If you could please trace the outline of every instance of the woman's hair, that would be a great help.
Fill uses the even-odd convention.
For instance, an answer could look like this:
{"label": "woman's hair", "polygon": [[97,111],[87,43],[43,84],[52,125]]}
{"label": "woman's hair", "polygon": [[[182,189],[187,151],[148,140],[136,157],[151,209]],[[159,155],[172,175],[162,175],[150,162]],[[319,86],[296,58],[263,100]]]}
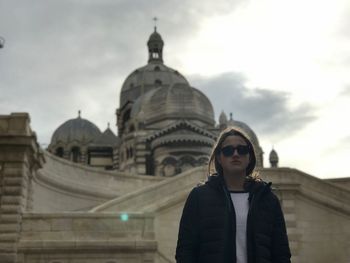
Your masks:
{"label": "woman's hair", "polygon": [[223,141],[229,136],[238,136],[242,137],[247,144],[249,148],[249,152],[250,160],[247,168],[246,169],[246,176],[251,176],[255,167],[256,163],[256,158],[254,149],[253,145],[245,135],[243,135],[243,132],[237,130],[237,129],[233,127],[229,127],[224,130],[223,130],[219,136],[215,145],[213,148],[209,161],[208,166],[208,174],[211,175],[216,173],[220,175],[224,174],[223,173],[223,169],[221,165],[218,161],[218,157],[220,153],[222,146]]}

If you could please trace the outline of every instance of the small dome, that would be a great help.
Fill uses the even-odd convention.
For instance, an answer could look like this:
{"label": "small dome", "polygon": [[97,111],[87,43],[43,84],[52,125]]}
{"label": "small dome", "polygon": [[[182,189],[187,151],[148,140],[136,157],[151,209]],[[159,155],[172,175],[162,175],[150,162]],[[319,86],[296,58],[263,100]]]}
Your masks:
{"label": "small dome", "polygon": [[220,125],[225,124],[227,124],[227,117],[225,113],[223,112],[225,111],[222,111],[219,117],[219,123]]}
{"label": "small dome", "polygon": [[257,160],[256,166],[259,167],[263,167],[263,153],[264,153],[259,143],[258,138],[255,133],[246,123],[238,121],[232,119],[232,112],[230,115],[230,119],[227,123],[227,127],[233,127],[237,128],[245,133],[245,134],[249,139],[253,145],[256,152],[256,162]]}
{"label": "small dome", "polygon": [[273,149],[272,149],[269,156],[269,159],[271,167],[277,167],[279,159],[277,152]]}
{"label": "small dome", "polygon": [[88,120],[84,119],[79,116],[78,118],[69,120],[64,123],[58,127],[52,136],[51,143],[49,144],[54,145],[60,142],[66,144],[71,142],[76,141],[83,144],[91,142],[95,138],[101,134],[99,128],[94,124]]}
{"label": "small dome", "polygon": [[208,125],[214,125],[214,113],[212,105],[208,98],[200,91],[185,84],[178,84],[178,83],[170,87],[160,87],[157,89],[150,91],[136,101],[132,107],[131,118],[135,118],[140,119],[139,113],[143,115],[143,119],[145,123],[150,123],[156,120],[171,119],[195,119],[200,120]]}
{"label": "small dome", "polygon": [[154,62],[163,63],[163,50],[164,42],[162,39],[161,35],[156,31],[156,26],[154,29],[154,32],[151,34],[149,39],[147,43],[148,48],[149,56],[148,62],[150,63]]}
{"label": "small dome", "polygon": [[227,125],[230,126],[234,127],[238,127],[244,131],[246,132],[249,137],[251,141],[254,145],[256,147],[260,147],[258,139],[255,133],[246,123],[230,119]]}
{"label": "small dome", "polygon": [[148,45],[153,42],[158,42],[162,44],[164,44],[164,40],[163,42],[161,35],[156,31],[156,28],[155,31],[151,34],[147,43]]}

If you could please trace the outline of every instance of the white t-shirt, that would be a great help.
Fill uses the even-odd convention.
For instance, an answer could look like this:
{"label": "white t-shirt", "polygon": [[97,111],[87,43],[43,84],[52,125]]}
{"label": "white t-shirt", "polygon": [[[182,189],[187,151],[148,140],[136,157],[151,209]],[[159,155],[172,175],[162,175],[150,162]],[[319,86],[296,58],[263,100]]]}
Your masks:
{"label": "white t-shirt", "polygon": [[231,191],[230,192],[231,199],[235,210],[236,220],[236,247],[237,263],[247,263],[247,236],[246,232],[247,226],[247,218],[249,207],[249,200],[248,202],[249,193],[240,191],[241,192]]}

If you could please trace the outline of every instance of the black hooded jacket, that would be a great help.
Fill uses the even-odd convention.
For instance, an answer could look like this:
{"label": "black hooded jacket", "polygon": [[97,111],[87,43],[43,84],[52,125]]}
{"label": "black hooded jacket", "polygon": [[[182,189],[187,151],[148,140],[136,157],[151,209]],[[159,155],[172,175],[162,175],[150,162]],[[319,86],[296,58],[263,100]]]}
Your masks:
{"label": "black hooded jacket", "polygon": [[[191,191],[185,204],[180,224],[178,240],[176,251],[176,259],[178,263],[236,263],[236,253],[235,240],[236,232],[235,213],[233,205],[222,176],[210,176],[208,181],[204,184],[195,188]],[[290,263],[290,252],[284,219],[279,201],[275,195],[271,192],[270,184],[252,181],[246,184],[246,188],[249,192],[249,209],[247,221],[247,245],[248,263]]]}

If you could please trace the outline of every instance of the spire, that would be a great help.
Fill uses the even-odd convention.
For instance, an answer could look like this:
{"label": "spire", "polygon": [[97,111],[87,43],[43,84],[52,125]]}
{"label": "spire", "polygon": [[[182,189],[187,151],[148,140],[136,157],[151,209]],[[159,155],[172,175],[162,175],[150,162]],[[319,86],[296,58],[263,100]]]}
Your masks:
{"label": "spire", "polygon": [[78,110],[78,118],[81,118],[81,110]]}
{"label": "spire", "polygon": [[158,18],[156,17],[153,18],[154,22],[154,32],[158,31],[157,30],[157,24]]}
{"label": "spire", "polygon": [[155,21],[154,31],[150,36],[150,37],[147,43],[148,48],[149,56],[148,62],[158,62],[163,63],[163,58],[162,54],[164,43],[161,36],[157,31],[157,24],[158,19],[156,17],[152,19]]}

